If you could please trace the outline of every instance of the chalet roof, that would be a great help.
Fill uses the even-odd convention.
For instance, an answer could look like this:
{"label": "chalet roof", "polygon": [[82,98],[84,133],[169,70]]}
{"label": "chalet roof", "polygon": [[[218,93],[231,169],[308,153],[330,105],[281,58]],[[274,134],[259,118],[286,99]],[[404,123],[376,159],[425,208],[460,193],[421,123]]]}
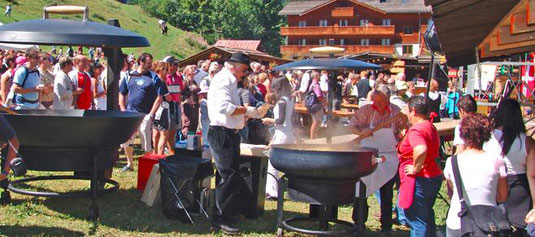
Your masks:
{"label": "chalet roof", "polygon": [[[431,13],[431,8],[424,5],[424,0],[385,0],[385,2],[379,2],[379,0],[350,0],[352,1],[367,5],[368,7],[377,9],[386,13]],[[288,15],[303,15],[317,8],[329,4],[338,0],[294,0],[288,2],[285,6],[278,14],[287,16]]]}
{"label": "chalet roof", "polygon": [[197,61],[203,59],[208,59],[211,54],[217,54],[221,56],[220,60],[224,61],[230,58],[231,54],[238,52],[242,52],[248,55],[252,61],[256,61],[266,63],[276,62],[278,65],[293,61],[291,60],[285,59],[273,56],[261,51],[256,50],[252,50],[240,48],[233,48],[231,47],[219,46],[214,45],[204,50],[180,61],[179,65],[184,66],[190,64],[196,64]]}
{"label": "chalet roof", "polygon": [[461,1],[453,0],[425,0],[426,4],[431,6],[433,10],[432,15],[440,42],[445,55],[450,66],[460,66],[475,63],[475,49],[482,41],[514,6],[518,4],[520,0],[488,0],[484,1],[478,0],[465,0]]}
{"label": "chalet roof", "polygon": [[240,49],[252,51],[256,51],[260,49],[259,48],[261,41],[259,40],[230,40],[220,39],[213,45],[216,47],[223,47],[236,49]]}

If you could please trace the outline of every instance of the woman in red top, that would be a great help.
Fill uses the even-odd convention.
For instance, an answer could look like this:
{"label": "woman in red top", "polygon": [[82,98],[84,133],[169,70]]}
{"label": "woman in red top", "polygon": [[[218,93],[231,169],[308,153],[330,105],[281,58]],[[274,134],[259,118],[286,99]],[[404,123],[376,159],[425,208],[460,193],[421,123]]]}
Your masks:
{"label": "woman in red top", "polygon": [[424,237],[436,235],[436,228],[433,207],[442,182],[442,172],[435,160],[439,155],[440,140],[436,129],[428,118],[428,106],[426,105],[425,98],[420,96],[410,97],[407,103],[409,111],[407,115],[411,126],[398,146],[397,150],[400,161],[399,172],[401,182],[399,192],[399,206],[404,209],[407,221],[411,228],[411,236]]}

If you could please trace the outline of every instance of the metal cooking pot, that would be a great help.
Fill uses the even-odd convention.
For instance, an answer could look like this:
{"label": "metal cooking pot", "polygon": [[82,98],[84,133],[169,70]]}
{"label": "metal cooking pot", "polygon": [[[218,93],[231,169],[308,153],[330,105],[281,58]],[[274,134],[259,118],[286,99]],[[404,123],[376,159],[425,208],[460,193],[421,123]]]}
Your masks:
{"label": "metal cooking pot", "polygon": [[3,114],[16,131],[20,144],[19,154],[20,153],[29,170],[54,171],[90,171],[92,167],[92,158],[97,157],[99,170],[111,168],[119,146],[130,138],[140,125],[144,115],[139,113],[114,111],[66,110],[18,110],[19,115]]}
{"label": "metal cooking pot", "polygon": [[293,177],[329,179],[358,179],[371,173],[375,170],[376,166],[373,157],[378,153],[377,149],[365,147],[344,145],[308,144],[285,144],[283,145],[272,145],[270,153],[270,163],[277,169],[285,173],[286,176]]}
{"label": "metal cooking pot", "polygon": [[270,159],[272,165],[277,169],[285,173],[288,180],[288,197],[293,200],[315,204],[327,205],[335,205],[352,203],[355,195],[355,185],[359,178],[367,175],[373,172],[377,166],[374,157],[379,150],[371,148],[349,145],[287,144],[283,145],[275,145],[271,146]]}

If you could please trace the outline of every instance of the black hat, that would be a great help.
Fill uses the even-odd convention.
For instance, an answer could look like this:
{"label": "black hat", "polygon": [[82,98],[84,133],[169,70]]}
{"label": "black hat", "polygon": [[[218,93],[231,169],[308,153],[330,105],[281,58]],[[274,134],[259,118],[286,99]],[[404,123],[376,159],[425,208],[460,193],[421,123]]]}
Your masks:
{"label": "black hat", "polygon": [[229,61],[244,64],[248,66],[249,66],[250,62],[249,56],[242,52],[235,52],[237,53],[233,53],[229,59],[226,61]]}

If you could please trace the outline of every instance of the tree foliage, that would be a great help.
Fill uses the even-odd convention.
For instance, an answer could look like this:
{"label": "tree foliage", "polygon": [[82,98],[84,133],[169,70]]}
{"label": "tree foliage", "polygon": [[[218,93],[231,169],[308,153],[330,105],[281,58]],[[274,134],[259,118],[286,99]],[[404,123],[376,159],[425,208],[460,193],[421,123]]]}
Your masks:
{"label": "tree foliage", "polygon": [[135,0],[134,3],[140,5],[145,11],[154,16],[165,20],[176,27],[184,30],[198,32],[212,45],[218,39],[248,39],[261,40],[267,52],[273,55],[279,55],[279,48],[283,38],[279,35],[280,26],[284,24],[284,18],[277,15],[282,8],[284,1],[280,0]]}

